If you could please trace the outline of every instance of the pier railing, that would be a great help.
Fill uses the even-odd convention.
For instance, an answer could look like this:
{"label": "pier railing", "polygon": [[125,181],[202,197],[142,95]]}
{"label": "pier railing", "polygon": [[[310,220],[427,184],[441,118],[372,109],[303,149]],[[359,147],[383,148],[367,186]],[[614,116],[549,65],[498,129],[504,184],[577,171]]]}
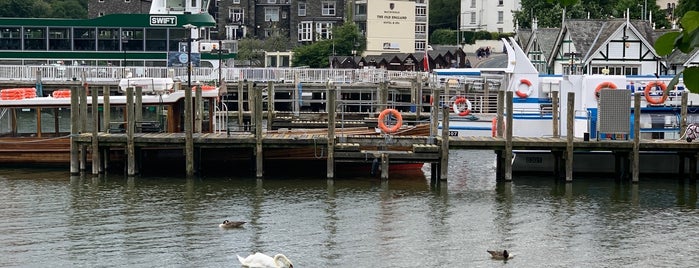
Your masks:
{"label": "pier railing", "polygon": [[[226,81],[234,82],[247,80],[255,82],[272,81],[286,83],[300,82],[305,83],[324,83],[331,79],[334,83],[377,83],[390,80],[415,78],[419,72],[407,71],[390,71],[382,69],[330,69],[296,68],[217,68],[197,67],[192,70],[191,76],[193,81],[206,83],[217,81],[219,76]],[[95,81],[116,82],[123,78],[132,77],[144,77],[161,78],[172,77],[186,82],[189,76],[185,68],[151,67],[84,66],[52,65],[0,65],[0,78],[7,80],[24,81],[36,81],[39,76],[42,81],[81,81],[84,76],[85,81]]]}

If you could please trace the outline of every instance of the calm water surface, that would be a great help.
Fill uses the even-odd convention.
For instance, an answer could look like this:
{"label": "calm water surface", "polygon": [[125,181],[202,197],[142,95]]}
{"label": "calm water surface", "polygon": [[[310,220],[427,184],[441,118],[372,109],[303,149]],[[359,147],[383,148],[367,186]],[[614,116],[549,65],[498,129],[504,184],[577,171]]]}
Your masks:
{"label": "calm water surface", "polygon": [[[236,254],[244,256],[259,251],[272,255],[283,252],[298,267],[684,267],[695,266],[699,261],[696,239],[699,235],[696,185],[675,179],[643,179],[636,185],[600,178],[575,179],[572,184],[558,183],[549,178],[516,177],[512,183],[495,184],[492,152],[452,151],[448,183],[432,186],[424,175],[403,175],[383,182],[376,178],[345,178],[328,181],[323,178],[253,178],[211,177],[189,180],[177,177],[143,177],[128,179],[120,175],[71,177],[66,171],[0,168],[0,267],[66,266],[75,267],[208,267],[239,266]],[[491,260],[485,249],[504,249],[516,254],[515,258],[507,262]],[[248,221],[243,229],[221,230],[217,225],[225,219]]]}

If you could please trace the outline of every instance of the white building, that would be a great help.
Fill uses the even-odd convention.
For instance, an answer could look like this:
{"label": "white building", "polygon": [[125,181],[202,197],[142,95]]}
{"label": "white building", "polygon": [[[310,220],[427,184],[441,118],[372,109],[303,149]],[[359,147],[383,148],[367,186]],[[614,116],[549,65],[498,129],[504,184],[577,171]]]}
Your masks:
{"label": "white building", "polygon": [[354,21],[364,33],[367,39],[367,46],[365,51],[365,55],[376,55],[384,53],[413,53],[417,51],[424,51],[428,42],[428,0],[354,0]]}
{"label": "white building", "polygon": [[460,17],[458,18],[460,31],[476,31],[501,32],[515,32],[515,25],[513,12],[521,9],[521,0],[461,0]]}

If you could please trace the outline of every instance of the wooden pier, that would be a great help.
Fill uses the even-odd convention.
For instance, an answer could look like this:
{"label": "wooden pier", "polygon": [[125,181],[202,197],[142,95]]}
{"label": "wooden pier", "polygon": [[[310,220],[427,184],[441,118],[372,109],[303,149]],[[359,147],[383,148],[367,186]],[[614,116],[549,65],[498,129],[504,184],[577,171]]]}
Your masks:
{"label": "wooden pier", "polygon": [[[637,128],[634,140],[616,141],[588,141],[573,137],[572,129],[567,129],[567,137],[530,138],[512,137],[512,129],[506,129],[504,134],[499,126],[497,137],[449,137],[447,130],[437,135],[438,118],[442,118],[443,127],[448,128],[449,108],[437,106],[437,101],[432,104],[430,134],[403,136],[384,134],[367,135],[350,133],[338,126],[336,109],[327,109],[327,131],[323,133],[311,133],[295,132],[286,128],[277,130],[263,129],[263,119],[267,118],[269,126],[274,117],[268,109],[264,117],[262,92],[258,90],[250,93],[250,129],[245,132],[234,132],[202,133],[196,119],[188,118],[185,125],[194,126],[183,133],[135,133],[135,116],[128,116],[126,133],[113,133],[94,131],[90,133],[73,132],[71,156],[71,172],[75,173],[86,168],[86,147],[92,153],[93,173],[104,172],[109,161],[105,159],[110,151],[124,151],[128,176],[138,174],[140,165],[136,162],[150,151],[167,149],[184,150],[184,162],[188,176],[194,175],[196,167],[201,167],[201,161],[211,155],[225,154],[234,159],[253,159],[247,163],[253,166],[256,177],[264,177],[264,162],[269,159],[310,160],[326,161],[327,178],[335,178],[335,165],[347,163],[370,164],[379,163],[381,168],[381,178],[389,178],[389,165],[405,163],[431,163],[433,180],[447,180],[449,149],[480,150],[494,150],[497,154],[497,180],[512,181],[512,168],[513,150],[545,150],[556,156],[555,174],[565,170],[565,181],[573,181],[572,167],[574,152],[589,151],[610,151],[620,158],[619,164],[628,164],[631,168],[631,181],[638,182],[639,152],[656,151],[674,153],[681,157],[677,173],[685,171],[684,159],[689,159],[690,176],[696,179],[698,143],[688,143],[684,141],[658,140],[640,140]],[[505,110],[504,102],[512,103],[512,92],[499,91],[498,97],[498,124],[512,125],[511,116],[502,121],[502,113],[511,114],[511,105]],[[336,107],[336,88],[328,83],[326,107]],[[81,92],[74,88],[74,108],[87,101],[85,96],[77,97]],[[79,117],[81,109],[71,109],[78,114],[72,119],[75,125],[87,119]],[[438,100],[441,89],[432,89],[432,95]],[[574,97],[569,95],[567,105],[572,108]],[[187,97],[185,103],[200,101],[193,97]],[[386,107],[384,98],[378,105],[380,109]],[[130,102],[128,110],[134,112],[134,106]],[[196,112],[186,112],[185,116],[194,116]],[[572,125],[572,113],[566,119]],[[191,103],[187,103],[186,110],[191,111]],[[129,90],[126,95],[133,96],[133,91]],[[640,97],[636,94],[636,108]],[[93,101],[93,115],[97,108]],[[99,125],[95,116],[93,125]],[[295,155],[290,152],[304,152]],[[417,119],[421,116],[413,113]]]}

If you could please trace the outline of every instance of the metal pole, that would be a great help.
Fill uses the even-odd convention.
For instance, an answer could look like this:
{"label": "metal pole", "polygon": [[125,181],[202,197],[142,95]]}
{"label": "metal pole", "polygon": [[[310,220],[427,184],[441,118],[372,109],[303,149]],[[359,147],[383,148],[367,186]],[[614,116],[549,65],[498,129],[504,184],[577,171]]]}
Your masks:
{"label": "metal pole", "polygon": [[220,88],[222,81],[222,73],[221,75],[222,67],[222,56],[221,52],[222,46],[222,42],[220,39],[218,42],[218,65],[219,63],[218,72],[218,85]]}

